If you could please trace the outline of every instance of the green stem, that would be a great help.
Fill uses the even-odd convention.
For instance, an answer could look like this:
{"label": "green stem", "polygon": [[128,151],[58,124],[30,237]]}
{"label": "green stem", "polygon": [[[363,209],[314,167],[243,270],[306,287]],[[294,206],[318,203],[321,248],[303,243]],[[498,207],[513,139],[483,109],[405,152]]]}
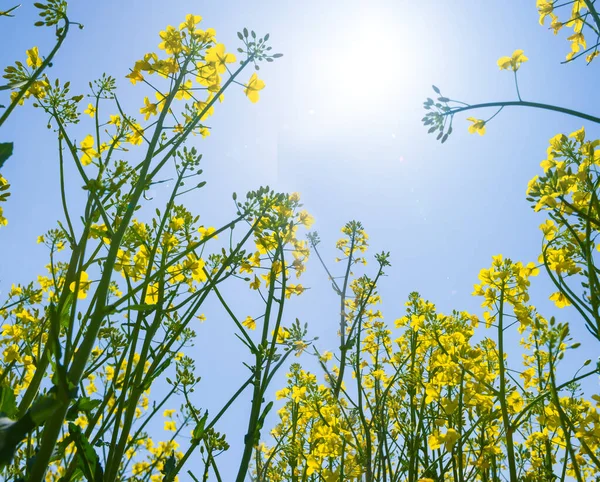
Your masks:
{"label": "green stem", "polygon": [[491,102],[479,104],[475,104],[464,107],[459,107],[441,114],[445,116],[452,115],[460,112],[489,107],[503,107],[516,106],[537,108],[562,113],[587,120],[595,123],[600,124],[600,118],[594,116],[570,109],[552,105],[534,102],[522,101],[508,101],[504,102]]}
{"label": "green stem", "polygon": [[595,8],[594,4],[594,0],[584,0],[584,1],[598,28],[598,31],[600,31],[600,16]]}
{"label": "green stem", "polygon": [[[262,379],[262,366],[265,354],[260,350],[255,356],[254,378],[253,382],[254,386],[247,432],[244,439],[244,449],[236,478],[236,482],[244,482],[248,469],[251,458],[254,445],[258,442],[257,437],[259,429],[258,422],[263,401],[262,392],[263,394]],[[270,274],[270,280],[267,304],[265,311],[263,330],[261,345],[267,347],[267,328],[271,315],[272,306],[275,299],[275,291],[276,273],[272,268]],[[282,278],[285,279],[285,266],[283,256],[283,250],[280,243],[273,259],[273,264],[281,258],[282,268]]]}
{"label": "green stem", "polygon": [[346,357],[348,348],[346,341],[346,306],[345,308],[346,293],[349,279],[353,256],[356,233],[353,231],[351,242],[345,276],[343,286],[340,292],[340,361],[340,368],[334,390],[334,397],[338,399],[343,380],[346,363]]}
{"label": "green stem", "polygon": [[571,458],[575,475],[578,482],[583,482],[576,456],[571,443],[570,431],[567,427],[568,423],[566,415],[562,409],[556,388],[556,382],[554,372],[555,369],[552,356],[549,357],[550,368],[549,372],[550,376],[550,384],[552,395],[552,400],[557,410],[566,445],[566,450]]}
{"label": "green stem", "polygon": [[514,428],[510,421],[506,399],[506,383],[504,353],[503,318],[504,318],[504,298],[505,296],[504,287],[501,289],[498,319],[498,344],[499,378],[500,387],[499,388],[499,399],[505,433],[506,445],[510,479],[511,482],[517,482],[517,474],[515,460],[515,455],[513,439],[513,432]]}
{"label": "green stem", "polygon": [[517,75],[517,71],[516,70],[512,73],[514,73],[514,78],[517,94],[519,101],[522,101],[519,88]]}

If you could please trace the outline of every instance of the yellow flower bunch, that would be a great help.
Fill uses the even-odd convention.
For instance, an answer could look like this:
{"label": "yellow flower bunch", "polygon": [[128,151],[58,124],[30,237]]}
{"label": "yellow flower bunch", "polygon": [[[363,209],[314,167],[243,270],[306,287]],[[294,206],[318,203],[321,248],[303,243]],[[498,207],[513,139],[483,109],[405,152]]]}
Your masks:
{"label": "yellow flower bunch", "polygon": [[[589,50],[584,33],[585,24],[590,25],[596,24],[596,29],[600,21],[598,14],[593,6],[593,2],[591,2],[592,7],[584,0],[575,0],[570,2],[557,5],[557,2],[549,0],[537,0],[537,7],[539,15],[539,21],[540,25],[544,25],[547,18],[550,17],[550,27],[553,31],[555,35],[564,27],[572,29],[573,33],[567,39],[571,44],[571,51],[566,55],[567,62],[587,53],[586,57],[586,62],[591,63],[600,53],[597,45]],[[557,10],[568,5],[572,6],[565,20],[562,21],[558,19]]]}
{"label": "yellow flower bunch", "polygon": [[528,61],[528,58],[524,54],[523,50],[515,50],[511,57],[502,57],[497,61],[498,67],[502,70],[511,70],[515,72],[519,69],[522,63]]}

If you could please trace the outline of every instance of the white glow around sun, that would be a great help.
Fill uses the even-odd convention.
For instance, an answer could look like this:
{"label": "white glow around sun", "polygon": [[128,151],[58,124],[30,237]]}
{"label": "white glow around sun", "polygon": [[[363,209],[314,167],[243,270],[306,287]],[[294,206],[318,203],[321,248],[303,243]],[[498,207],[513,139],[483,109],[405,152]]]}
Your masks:
{"label": "white glow around sun", "polygon": [[318,89],[317,103],[328,109],[335,109],[339,116],[373,114],[389,105],[400,94],[404,94],[419,84],[419,79],[414,79],[412,66],[418,61],[418,53],[415,47],[416,27],[409,22],[398,23],[398,19],[386,14],[385,10],[366,4],[360,12],[341,19],[339,24],[320,39],[322,47],[314,55],[315,70],[321,83]]}

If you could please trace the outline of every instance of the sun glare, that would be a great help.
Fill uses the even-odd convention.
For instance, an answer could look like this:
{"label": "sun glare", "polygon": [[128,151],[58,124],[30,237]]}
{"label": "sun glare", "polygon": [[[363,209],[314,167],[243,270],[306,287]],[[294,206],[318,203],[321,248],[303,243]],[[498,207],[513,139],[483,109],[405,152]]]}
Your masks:
{"label": "sun glare", "polygon": [[348,19],[338,28],[333,31],[335,36],[323,40],[324,47],[315,59],[319,76],[323,81],[319,103],[325,108],[334,108],[339,116],[374,114],[382,110],[397,98],[401,93],[410,91],[413,84],[417,86],[418,80],[411,76],[410,65],[417,60],[410,30],[415,28],[399,22],[384,11],[370,7],[364,9],[360,14]]}

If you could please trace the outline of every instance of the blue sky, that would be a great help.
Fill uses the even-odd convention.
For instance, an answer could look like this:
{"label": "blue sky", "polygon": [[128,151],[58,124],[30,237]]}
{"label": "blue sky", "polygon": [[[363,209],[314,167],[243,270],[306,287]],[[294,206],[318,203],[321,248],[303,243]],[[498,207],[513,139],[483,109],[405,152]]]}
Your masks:
{"label": "blue sky", "polygon": [[[531,210],[524,194],[528,180],[539,173],[549,138],[560,132],[569,133],[585,125],[590,137],[600,137],[599,128],[558,114],[524,109],[506,109],[489,125],[485,137],[468,135],[465,117],[456,117],[454,135],[442,146],[421,126],[422,102],[432,94],[431,83],[439,86],[444,94],[469,103],[516,99],[511,73],[498,71],[496,60],[520,47],[530,59],[519,71],[522,99],[556,104],[595,114],[600,107],[595,90],[600,63],[560,65],[570,48],[563,35],[555,36],[539,24],[534,1],[473,2],[465,0],[420,2],[396,1],[208,2],[109,1],[72,3],[69,17],[84,24],[86,29],[72,31],[47,75],[71,81],[74,92],[87,93],[87,83],[105,72],[116,77],[125,108],[135,114],[147,92],[131,86],[124,76],[142,54],[156,49],[159,31],[169,24],[178,25],[188,12],[203,15],[203,27],[215,27],[218,39],[234,52],[238,45],[236,32],[244,27],[271,34],[271,45],[285,56],[259,71],[266,84],[258,104],[251,104],[240,89],[230,91],[211,120],[212,134],[207,140],[193,140],[203,154],[206,188],[189,198],[189,205],[210,226],[226,222],[234,215],[231,192],[243,193],[266,184],[284,192],[300,191],[306,209],[315,217],[325,259],[334,260],[334,244],[345,221],[361,220],[371,238],[371,253],[391,251],[392,267],[382,282],[383,312],[389,323],[403,314],[407,294],[417,290],[444,312],[467,309],[480,315],[479,300],[469,296],[480,269],[491,264],[491,256],[500,253],[515,260],[536,261],[542,242],[538,227],[545,218]],[[35,243],[36,237],[52,227],[60,212],[56,142],[42,114],[28,105],[18,110],[0,132],[0,140],[15,140],[16,149],[2,173],[12,184],[12,197],[4,209],[10,224],[0,232],[0,298],[14,282],[27,282],[43,270],[47,253]],[[225,314],[214,303],[207,308],[208,321],[198,330],[197,355],[203,380],[198,392],[204,406],[218,407],[244,378],[243,354]],[[309,263],[303,284],[311,289],[289,306],[288,317],[306,322],[321,348],[335,348],[337,299],[315,257]],[[33,45],[48,46],[53,37],[49,30],[32,28],[35,8],[26,4],[13,20],[1,19],[2,32],[11,43],[0,51],[0,66],[15,62]],[[571,321],[572,331],[583,347],[571,356],[573,372],[585,358],[596,358],[599,348],[572,310],[557,311],[548,300],[550,285],[542,275],[532,286],[533,302],[546,315],[556,314],[561,321]],[[232,453],[224,456],[235,460],[246,406],[241,403],[219,428],[231,433]],[[81,139],[92,126],[84,120],[72,132]],[[485,118],[493,112],[474,112],[475,117]],[[310,366],[312,362],[306,357],[298,360]],[[595,379],[589,389],[598,391]]]}

